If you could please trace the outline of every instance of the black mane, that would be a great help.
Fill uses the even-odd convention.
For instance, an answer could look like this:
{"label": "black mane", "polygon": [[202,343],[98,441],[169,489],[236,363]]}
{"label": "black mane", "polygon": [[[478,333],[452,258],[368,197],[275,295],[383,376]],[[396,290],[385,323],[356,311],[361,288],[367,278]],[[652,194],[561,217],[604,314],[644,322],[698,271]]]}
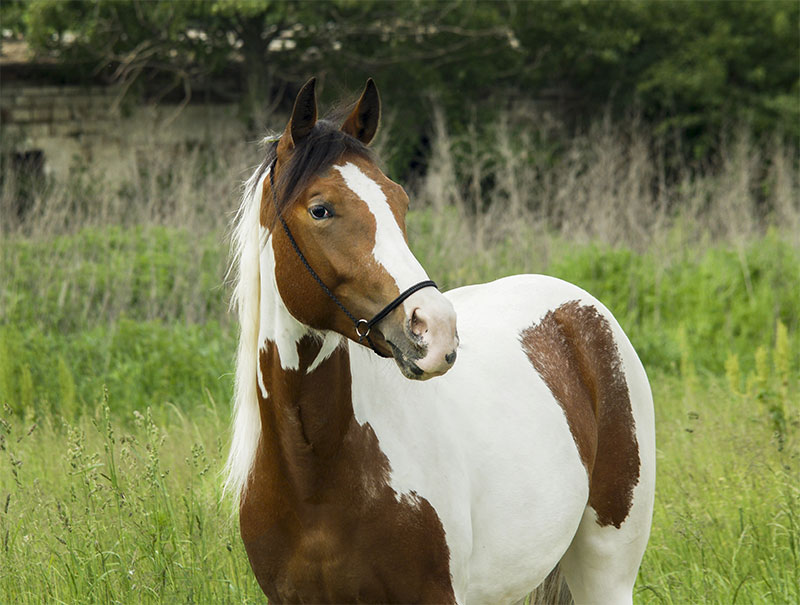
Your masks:
{"label": "black mane", "polygon": [[[350,153],[375,161],[372,152],[360,141],[343,132],[328,119],[318,121],[307,136],[295,147],[288,165],[283,166],[275,178],[276,193],[275,197],[279,213],[284,214],[311,180],[329,168],[345,153]],[[261,175],[274,162],[277,153],[278,139],[269,144],[264,162],[259,171]]]}

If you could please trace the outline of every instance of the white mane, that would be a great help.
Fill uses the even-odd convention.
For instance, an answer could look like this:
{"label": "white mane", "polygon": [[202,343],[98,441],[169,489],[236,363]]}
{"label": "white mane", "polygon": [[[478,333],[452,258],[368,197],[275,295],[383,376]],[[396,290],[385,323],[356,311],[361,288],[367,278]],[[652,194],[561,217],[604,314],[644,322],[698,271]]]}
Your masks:
{"label": "white mane", "polygon": [[237,311],[240,328],[240,335],[236,361],[233,416],[233,433],[230,451],[225,469],[226,477],[222,493],[233,495],[236,501],[241,497],[253,464],[261,432],[261,423],[256,389],[257,379],[260,287],[259,252],[260,203],[264,180],[270,172],[262,166],[244,183],[242,201],[235,217],[232,235],[232,261],[230,269],[235,281],[231,305]]}

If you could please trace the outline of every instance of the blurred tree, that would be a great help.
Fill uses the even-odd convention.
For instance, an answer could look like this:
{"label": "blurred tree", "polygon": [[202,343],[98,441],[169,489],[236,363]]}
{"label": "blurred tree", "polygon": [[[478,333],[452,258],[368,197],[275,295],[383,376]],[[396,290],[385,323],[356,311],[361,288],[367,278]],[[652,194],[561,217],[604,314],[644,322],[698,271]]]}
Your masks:
{"label": "blurred tree", "polygon": [[688,2],[556,0],[541,2],[462,0],[386,2],[379,0],[184,0],[178,3],[166,0],[3,0],[0,11],[4,29],[22,33],[37,51],[60,60],[63,72],[82,78],[101,76],[121,83],[124,91],[144,93],[156,99],[168,93],[188,101],[194,89],[241,102],[243,116],[262,127],[273,109],[290,103],[299,85],[313,74],[319,77],[324,98],[357,91],[367,76],[375,76],[396,117],[392,138],[395,158],[389,165],[402,175],[423,151],[431,125],[431,99],[441,105],[453,132],[463,134],[478,115],[483,122],[520,99],[545,99],[571,121],[591,120],[609,108],[619,116],[634,108],[662,133],[679,134],[695,158],[713,153],[720,131],[745,120],[758,135],[780,131],[800,143],[800,3],[795,0],[692,1]]}
{"label": "blurred tree", "polygon": [[515,14],[511,21],[515,34],[534,67],[521,72],[525,89],[548,90],[574,115],[591,117],[608,104],[619,113],[635,107],[662,133],[676,130],[689,142],[695,157],[703,157],[715,148],[715,139],[723,129],[747,122],[758,136],[778,130],[800,142],[800,2],[789,0],[663,2],[659,1],[599,2],[565,0],[560,2],[514,4]]}
{"label": "blurred tree", "polygon": [[800,2],[752,2],[656,3],[649,5],[649,41],[653,47],[636,80],[635,92],[650,118],[656,120],[661,131],[676,128],[692,143],[693,154],[700,159],[714,147],[713,137],[724,129],[748,124],[758,136],[778,129],[800,141],[800,39],[798,35]]}

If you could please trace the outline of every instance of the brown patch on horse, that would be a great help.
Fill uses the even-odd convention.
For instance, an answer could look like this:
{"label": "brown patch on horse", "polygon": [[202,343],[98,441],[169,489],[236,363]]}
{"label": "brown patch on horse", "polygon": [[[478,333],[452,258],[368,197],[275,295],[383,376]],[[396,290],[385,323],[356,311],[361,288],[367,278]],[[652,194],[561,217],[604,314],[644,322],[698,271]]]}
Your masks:
{"label": "brown patch on horse", "polygon": [[395,602],[410,603],[455,603],[449,568],[449,551],[441,521],[429,502],[413,493],[399,498],[389,484],[390,466],[370,425],[359,426],[352,411],[349,358],[346,347],[339,347],[311,373],[306,373],[322,347],[317,340],[306,336],[298,344],[300,362],[298,370],[282,370],[276,345],[270,342],[260,352],[260,367],[269,392],[266,400],[259,394],[262,434],[249,482],[240,506],[241,533],[253,571],[270,602],[339,603]]}
{"label": "brown patch on horse", "polygon": [[571,301],[546,314],[539,323],[522,331],[521,338],[523,350],[564,411],[571,432],[590,479],[589,505],[596,511],[599,525],[621,527],[632,506],[634,486],[638,483],[640,462],[628,388],[618,349],[608,322],[593,306],[587,306]]}

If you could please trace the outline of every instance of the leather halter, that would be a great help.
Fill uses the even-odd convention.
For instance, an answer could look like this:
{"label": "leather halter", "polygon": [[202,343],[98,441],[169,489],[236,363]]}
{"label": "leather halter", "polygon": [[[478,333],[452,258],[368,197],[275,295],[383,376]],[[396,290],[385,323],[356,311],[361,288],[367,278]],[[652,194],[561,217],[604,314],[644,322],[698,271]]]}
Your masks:
{"label": "leather halter", "polygon": [[387,316],[410,296],[417,291],[426,287],[439,288],[433,280],[425,280],[417,283],[402,292],[371,319],[357,319],[325,284],[309,263],[299,247],[279,209],[275,191],[274,174],[277,158],[275,158],[269,167],[269,176],[273,202],[277,216],[291,244],[302,263],[327,296],[340,308],[353,324],[359,343],[366,339],[370,347],[377,354],[382,357],[388,357],[377,349],[369,335],[372,328]]}

